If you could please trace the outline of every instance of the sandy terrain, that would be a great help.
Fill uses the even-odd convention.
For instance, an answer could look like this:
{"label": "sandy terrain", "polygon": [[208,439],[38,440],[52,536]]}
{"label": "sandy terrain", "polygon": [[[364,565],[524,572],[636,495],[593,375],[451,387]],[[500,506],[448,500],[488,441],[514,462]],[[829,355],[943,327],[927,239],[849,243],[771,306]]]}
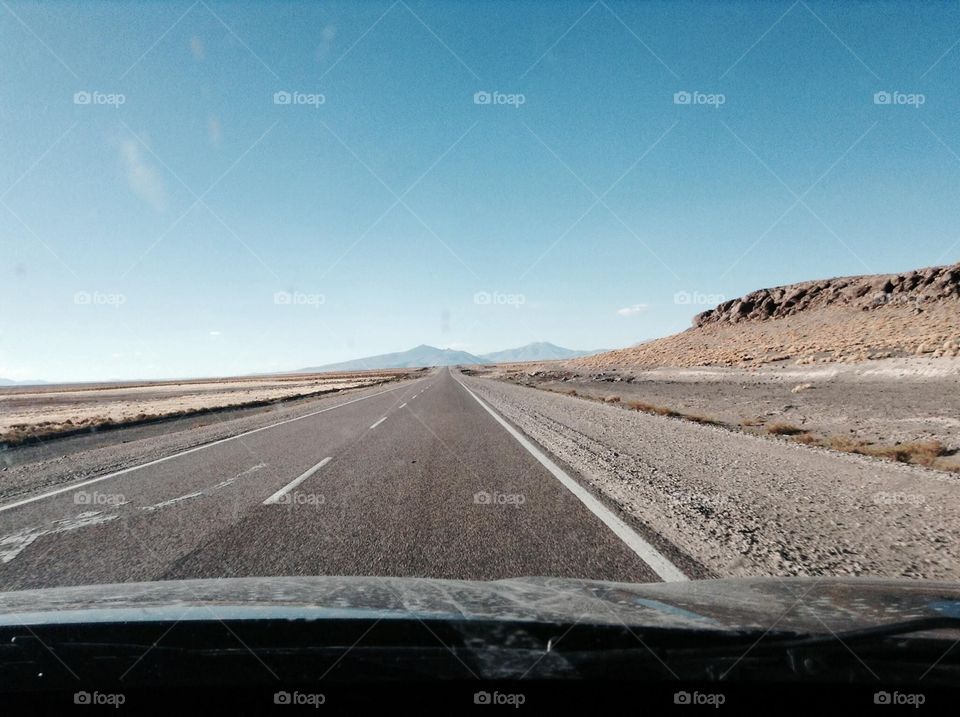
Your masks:
{"label": "sandy terrain", "polygon": [[75,432],[185,415],[224,408],[255,405],[329,393],[379,384],[407,374],[405,370],[312,374],[266,377],[248,377],[170,382],[80,384],[0,388],[0,443],[16,444],[32,438],[57,436]]}

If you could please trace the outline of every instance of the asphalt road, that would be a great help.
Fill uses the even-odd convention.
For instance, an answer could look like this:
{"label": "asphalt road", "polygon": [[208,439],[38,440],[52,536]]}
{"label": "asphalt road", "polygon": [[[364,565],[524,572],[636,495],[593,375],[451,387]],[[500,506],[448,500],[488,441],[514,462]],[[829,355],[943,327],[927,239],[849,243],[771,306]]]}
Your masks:
{"label": "asphalt road", "polygon": [[454,371],[438,369],[425,376],[324,409],[321,401],[300,417],[52,492],[0,505],[0,590],[116,582],[192,578],[288,575],[362,575],[452,578],[486,580],[522,576],[557,576],[635,582],[684,577],[626,524],[583,489],[575,477],[516,431],[457,380]]}

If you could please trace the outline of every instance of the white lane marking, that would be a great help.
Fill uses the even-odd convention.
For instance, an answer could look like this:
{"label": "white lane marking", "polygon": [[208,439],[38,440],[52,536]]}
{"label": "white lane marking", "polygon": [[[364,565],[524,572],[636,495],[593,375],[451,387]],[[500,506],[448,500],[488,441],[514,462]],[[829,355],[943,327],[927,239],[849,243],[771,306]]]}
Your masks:
{"label": "white lane marking", "polygon": [[398,408],[402,408],[407,406],[407,405],[406,401],[405,403],[401,404],[400,405]]}
{"label": "white lane marking", "polygon": [[114,520],[119,517],[116,513],[106,514],[102,511],[88,511],[71,518],[54,521],[46,528],[27,528],[10,535],[0,538],[0,563],[7,563],[15,558],[34,541],[43,536],[62,533]]}
{"label": "white lane marking", "polygon": [[265,505],[278,503],[283,496],[292,490],[315,473],[333,458],[327,457],[306,471],[290,483],[266,499],[263,503]]}
{"label": "white lane marking", "polygon": [[370,426],[370,430],[375,428],[386,420],[386,416],[380,419]]}
{"label": "white lane marking", "polygon": [[272,428],[304,419],[403,388],[405,386],[401,385],[377,393],[364,396],[333,406],[289,419],[284,420],[222,439],[198,446],[151,461],[47,492],[36,496],[0,506],[0,512],[5,511],[60,494],[78,489],[98,482],[116,477],[147,467],[165,462],[186,455]]}
{"label": "white lane marking", "polygon": [[455,379],[469,394],[529,452],[650,567],[665,582],[685,581],[689,579],[662,554],[635,532],[631,528],[558,466],[461,382]]}
{"label": "white lane marking", "polygon": [[141,507],[140,510],[151,512],[176,504],[185,500],[191,499],[203,495],[203,491],[197,491],[191,493],[163,501],[153,505]]}
{"label": "white lane marking", "polygon": [[220,482],[212,486],[212,490],[228,487],[241,478],[245,477],[267,466],[266,463],[261,462],[239,473],[233,477]]}

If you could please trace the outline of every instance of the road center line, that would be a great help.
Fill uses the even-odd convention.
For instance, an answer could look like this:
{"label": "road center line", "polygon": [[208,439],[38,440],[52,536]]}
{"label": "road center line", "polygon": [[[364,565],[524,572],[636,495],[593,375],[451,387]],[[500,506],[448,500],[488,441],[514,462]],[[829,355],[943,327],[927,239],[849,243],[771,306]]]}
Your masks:
{"label": "road center line", "polygon": [[318,471],[322,467],[332,460],[332,457],[327,457],[306,471],[290,483],[266,499],[263,503],[265,505],[278,503],[283,496],[295,488]]}
{"label": "road center line", "polygon": [[662,554],[658,551],[557,465],[460,381],[453,379],[471,396],[556,478],[569,490],[598,518],[620,538],[645,563],[665,582],[685,581],[689,579]]}
{"label": "road center line", "polygon": [[387,417],[385,416],[380,419],[370,426],[370,430],[375,428],[385,421]]}
{"label": "road center line", "polygon": [[395,391],[406,387],[402,384],[395,387],[366,396],[362,396],[340,404],[274,423],[204,444],[151,461],[50,491],[42,494],[0,506],[0,512],[12,509],[50,497],[67,492],[73,491],[86,486],[180,457],[272,428],[308,418],[361,401]]}

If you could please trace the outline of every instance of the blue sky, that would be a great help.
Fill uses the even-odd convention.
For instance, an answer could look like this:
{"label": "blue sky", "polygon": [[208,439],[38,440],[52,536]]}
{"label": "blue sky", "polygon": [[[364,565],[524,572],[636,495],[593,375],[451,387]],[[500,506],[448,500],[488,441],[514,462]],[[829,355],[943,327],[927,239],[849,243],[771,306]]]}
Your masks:
{"label": "blue sky", "polygon": [[835,275],[896,271],[959,260],[960,164],[960,7],[955,3],[653,3],[403,2],[247,4],[237,2],[26,4],[0,3],[0,378],[78,380],[216,375],[293,369],[430,343],[480,353],[545,339],[572,348],[618,347],[685,329],[706,303],[764,286]]}

